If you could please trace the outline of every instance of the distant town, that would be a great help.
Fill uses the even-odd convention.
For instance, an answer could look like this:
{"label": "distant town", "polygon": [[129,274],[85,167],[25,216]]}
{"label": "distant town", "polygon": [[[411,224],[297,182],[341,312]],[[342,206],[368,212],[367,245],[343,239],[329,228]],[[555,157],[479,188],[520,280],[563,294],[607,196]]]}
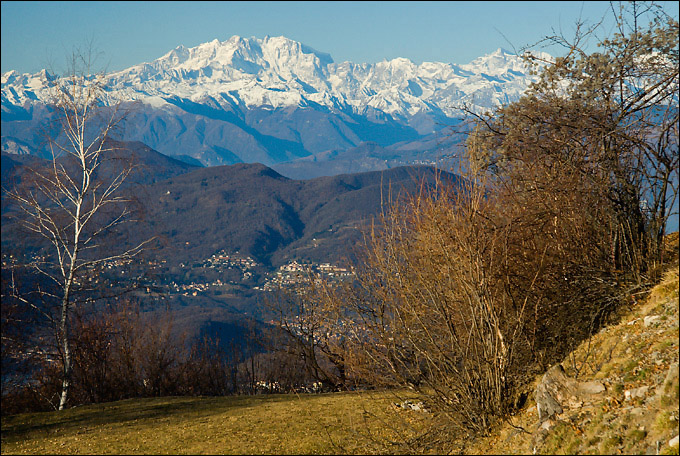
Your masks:
{"label": "distant town", "polygon": [[[231,253],[221,250],[207,258],[190,264],[179,263],[180,273],[169,274],[165,260],[145,260],[139,264],[151,274],[140,280],[141,290],[148,294],[179,294],[185,296],[195,296],[212,291],[217,291],[237,285],[244,286],[257,291],[272,291],[297,285],[308,279],[310,274],[320,279],[335,282],[351,280],[355,273],[350,269],[329,263],[317,263],[298,260],[292,260],[272,272],[250,256],[237,252]],[[128,259],[124,261],[118,259],[104,262],[99,265],[99,272],[105,273],[122,267],[120,273],[125,274],[125,266],[129,266],[134,262]],[[2,254],[2,269],[18,266],[23,263],[12,255]],[[93,283],[109,282],[109,287],[114,286],[113,282],[107,280],[105,275],[93,274]],[[31,263],[44,262],[45,258],[34,256],[27,260]],[[182,279],[191,276],[191,280]]]}

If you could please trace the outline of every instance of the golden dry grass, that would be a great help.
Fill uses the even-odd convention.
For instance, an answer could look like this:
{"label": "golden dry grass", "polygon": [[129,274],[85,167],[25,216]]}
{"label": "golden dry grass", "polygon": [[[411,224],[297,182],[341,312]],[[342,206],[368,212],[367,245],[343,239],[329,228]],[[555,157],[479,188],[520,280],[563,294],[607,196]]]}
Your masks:
{"label": "golden dry grass", "polygon": [[260,396],[138,399],[75,408],[66,411],[16,415],[2,418],[2,454],[321,454],[389,452],[403,451],[399,444],[427,425],[428,413],[397,409],[391,404],[405,398],[388,392],[350,392],[314,395],[264,395]]}

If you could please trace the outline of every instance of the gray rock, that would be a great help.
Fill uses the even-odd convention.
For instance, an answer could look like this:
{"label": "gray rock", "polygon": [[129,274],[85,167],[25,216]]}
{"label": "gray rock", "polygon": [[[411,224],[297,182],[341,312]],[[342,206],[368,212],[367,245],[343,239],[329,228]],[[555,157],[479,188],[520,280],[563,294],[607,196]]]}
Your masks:
{"label": "gray rock", "polygon": [[679,362],[674,362],[676,363],[671,364],[668,371],[663,384],[662,390],[665,391],[672,386],[674,382],[677,382],[679,375],[680,370],[679,367]]}
{"label": "gray rock", "polygon": [[579,408],[583,406],[585,401],[596,395],[605,391],[604,385],[600,382],[595,381],[587,382],[580,382],[567,376],[562,366],[558,364],[552,367],[546,372],[535,390],[535,398],[538,410],[539,420],[541,423],[552,416],[563,413],[564,408]]}
{"label": "gray rock", "polygon": [[578,389],[581,394],[589,395],[593,394],[597,394],[601,393],[605,391],[605,387],[601,382],[595,381],[590,381],[588,382],[583,382],[578,385]]}
{"label": "gray rock", "polygon": [[630,400],[638,398],[642,398],[646,397],[647,393],[649,392],[650,386],[644,386],[636,388],[629,390],[624,391],[625,400]]}
{"label": "gray rock", "polygon": [[406,400],[401,403],[401,404],[397,403],[393,403],[394,406],[406,410],[410,410],[424,412],[428,412],[427,408],[424,405],[422,401],[420,402],[414,403],[410,400]]}
{"label": "gray rock", "polygon": [[661,317],[658,315],[652,315],[644,317],[644,327],[649,327],[653,325],[657,324],[661,321]]}
{"label": "gray rock", "polygon": [[564,411],[560,405],[550,393],[544,384],[540,383],[536,388],[535,397],[540,423],[557,414],[560,414]]}
{"label": "gray rock", "polygon": [[539,429],[543,430],[548,431],[553,427],[554,427],[555,423],[552,419],[548,419],[542,423],[539,427]]}
{"label": "gray rock", "polygon": [[668,444],[670,447],[677,446],[675,447],[679,446],[679,441],[680,435],[677,435],[668,441]]}

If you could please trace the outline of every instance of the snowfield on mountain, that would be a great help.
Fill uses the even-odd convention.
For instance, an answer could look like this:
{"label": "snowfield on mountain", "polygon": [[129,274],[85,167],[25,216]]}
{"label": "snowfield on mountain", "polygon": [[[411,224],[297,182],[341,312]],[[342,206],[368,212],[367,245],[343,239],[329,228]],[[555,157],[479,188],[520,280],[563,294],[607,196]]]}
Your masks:
{"label": "snowfield on mountain", "polygon": [[[141,141],[168,155],[187,154],[207,165],[259,162],[269,165],[286,162],[332,150],[348,150],[370,141],[386,147],[409,143],[411,149],[427,154],[435,136],[440,144],[443,130],[459,121],[463,104],[480,112],[518,99],[536,78],[522,58],[502,49],[464,64],[425,62],[418,64],[402,57],[375,63],[335,63],[330,55],[284,37],[246,38],[234,36],[224,42],[216,40],[191,48],[179,46],[158,59],[106,75],[109,102],[137,100],[143,102],[122,139]],[[13,70],[2,75],[2,107],[3,151],[32,148],[37,155],[45,154],[31,129],[47,115],[41,107],[48,98],[47,79],[51,74],[44,70],[35,74],[19,74]],[[549,54],[537,53],[538,60],[550,60]]]}

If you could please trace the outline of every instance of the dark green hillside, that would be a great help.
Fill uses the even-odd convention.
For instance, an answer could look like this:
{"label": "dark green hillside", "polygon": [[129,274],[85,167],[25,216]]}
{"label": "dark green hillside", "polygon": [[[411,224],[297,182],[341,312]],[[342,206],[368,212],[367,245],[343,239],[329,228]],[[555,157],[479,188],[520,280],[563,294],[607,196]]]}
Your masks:
{"label": "dark green hillside", "polygon": [[160,153],[140,142],[130,142],[126,143],[122,143],[124,148],[123,152],[131,155],[132,162],[138,165],[133,172],[129,179],[129,184],[150,184],[179,175],[183,174],[201,167],[200,165],[192,164]]}
{"label": "dark green hillside", "polygon": [[421,138],[416,141],[405,141],[384,147],[375,142],[365,142],[355,147],[347,149],[336,149],[320,152],[310,156],[272,165],[273,169],[288,177],[296,179],[309,179],[324,176],[332,176],[342,174],[352,174],[378,170],[384,170],[408,165],[428,163],[439,163],[444,169],[455,164],[451,154],[454,150],[461,148],[462,134],[452,133],[448,135],[434,134],[427,139]]}
{"label": "dark green hillside", "polygon": [[156,255],[174,264],[201,260],[222,249],[228,252],[239,252],[265,258],[280,247],[301,235],[302,225],[288,201],[287,195],[298,190],[297,184],[284,178],[265,166],[239,164],[235,165],[205,168],[152,185],[143,189],[140,194],[148,211],[145,223],[145,231],[163,235],[168,241]]}
{"label": "dark green hillside", "polygon": [[17,168],[26,165],[30,165],[42,161],[39,157],[32,155],[24,154],[20,155],[10,154],[3,152],[1,156],[1,167],[0,165],[2,182],[3,188],[15,174]]}
{"label": "dark green hillside", "polygon": [[[125,182],[126,186],[139,185],[146,185],[188,172],[202,166],[187,163],[160,153],[140,142],[129,142],[125,143],[112,141],[115,147],[121,148],[112,155],[113,160],[102,162],[100,174],[105,179],[121,168],[121,161],[133,168]],[[23,166],[34,168],[49,165],[49,161],[34,155],[24,154],[20,155],[3,152],[1,156],[1,179],[3,190],[11,187],[27,174]],[[63,157],[58,159],[58,162],[68,167],[68,160]],[[6,203],[3,199],[3,208]]]}
{"label": "dark green hillside", "polygon": [[[122,143],[114,142],[114,147],[120,147],[114,153],[109,155],[107,160],[103,161],[98,171],[98,177],[103,181],[111,181],[124,167],[131,167],[131,171],[124,183],[124,187],[128,188],[133,197],[142,195],[138,188],[200,168],[164,155],[139,142]],[[9,253],[18,245],[17,240],[21,239],[21,246],[37,248],[39,240],[26,235],[21,229],[17,227],[12,216],[15,207],[10,199],[5,198],[5,191],[17,185],[31,173],[26,168],[38,170],[42,167],[50,166],[50,161],[31,155],[19,155],[9,154],[2,152],[2,159],[2,241],[3,253]],[[73,165],[70,161],[70,157],[60,157],[57,162],[68,169]]]}
{"label": "dark green hillside", "polygon": [[[138,187],[146,185],[188,172],[199,167],[175,159],[162,154],[139,142],[122,143],[118,142],[113,144],[120,149],[113,153],[110,160],[104,161],[100,166],[99,175],[104,181],[109,180],[127,166],[131,166],[132,170],[123,185],[128,188],[134,188],[131,193],[139,196]],[[29,174],[26,168],[39,169],[44,166],[49,166],[49,161],[33,155],[16,155],[2,152],[2,213],[9,215],[13,212],[13,203],[6,198],[4,192],[21,182]],[[16,230],[11,217],[2,217],[2,243],[3,249],[16,245],[16,239],[21,238],[24,244],[31,245],[35,242]],[[57,162],[68,169],[70,165],[68,158],[60,157]]]}

